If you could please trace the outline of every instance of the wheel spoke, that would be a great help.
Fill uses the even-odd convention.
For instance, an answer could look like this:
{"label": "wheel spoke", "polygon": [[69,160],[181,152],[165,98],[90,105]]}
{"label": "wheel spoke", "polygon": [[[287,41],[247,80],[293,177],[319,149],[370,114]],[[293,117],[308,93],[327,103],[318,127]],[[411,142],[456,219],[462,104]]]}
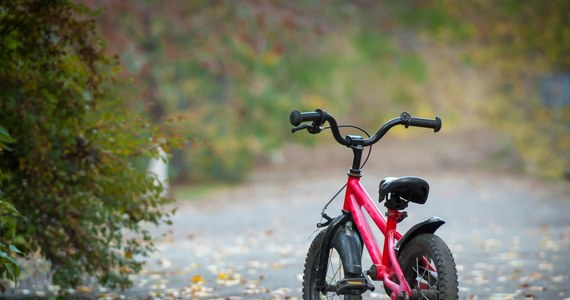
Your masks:
{"label": "wheel spoke", "polygon": [[[330,269],[332,275],[327,275],[327,277],[331,280],[326,284],[335,284],[340,280],[343,278],[340,278],[344,272],[342,268],[342,264],[340,262],[340,257],[339,257],[337,252],[332,249],[331,249],[329,257],[329,264],[330,266],[329,271]],[[327,299],[334,299],[338,297],[340,299],[336,293],[332,292],[330,294],[330,298]],[[327,273],[329,273],[328,270]]]}
{"label": "wheel spoke", "polygon": [[[332,249],[329,253],[329,258],[327,271],[326,278],[326,285],[332,285],[336,284],[340,280],[344,273],[342,265],[340,258],[337,252]],[[325,295],[321,294],[321,299],[343,299],[334,292],[329,292]]]}
{"label": "wheel spoke", "polygon": [[[421,290],[430,290],[435,292],[439,294],[437,284],[438,286],[438,281],[437,270],[431,270],[435,269],[435,265],[432,259],[427,255],[422,255],[415,258],[415,264],[412,268],[415,274],[415,287]],[[426,297],[426,296],[422,294],[423,299],[430,299]]]}
{"label": "wheel spoke", "polygon": [[457,273],[452,255],[445,243],[438,236],[431,234],[422,234],[413,238],[399,254],[399,259],[404,275],[410,286],[416,299],[435,299],[458,300]]}

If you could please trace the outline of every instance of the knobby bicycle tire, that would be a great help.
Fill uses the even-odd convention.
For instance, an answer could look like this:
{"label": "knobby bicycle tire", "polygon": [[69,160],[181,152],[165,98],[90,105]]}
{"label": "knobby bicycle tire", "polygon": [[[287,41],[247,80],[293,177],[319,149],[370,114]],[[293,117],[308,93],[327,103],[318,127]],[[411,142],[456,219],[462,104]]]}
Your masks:
{"label": "knobby bicycle tire", "polygon": [[[305,262],[303,276],[303,300],[328,299],[362,300],[362,295],[354,296],[340,296],[333,292],[327,293],[326,295],[316,290],[316,274],[318,267],[318,261],[320,256],[321,246],[324,241],[325,231],[320,231],[313,240],[309,248]],[[345,274],[341,259],[335,249],[331,248],[330,250],[329,261],[327,265],[327,284],[335,284],[335,282],[344,278]]]}
{"label": "knobby bicycle tire", "polygon": [[[434,234],[427,233],[416,236],[406,244],[405,248],[401,250],[399,257],[399,262],[405,277],[411,288],[419,294],[421,299],[423,299],[422,294],[432,294],[426,299],[439,299],[454,300],[458,299],[458,278],[455,263],[451,252],[443,240]],[[435,270],[431,270],[422,264],[423,258],[427,260]]]}

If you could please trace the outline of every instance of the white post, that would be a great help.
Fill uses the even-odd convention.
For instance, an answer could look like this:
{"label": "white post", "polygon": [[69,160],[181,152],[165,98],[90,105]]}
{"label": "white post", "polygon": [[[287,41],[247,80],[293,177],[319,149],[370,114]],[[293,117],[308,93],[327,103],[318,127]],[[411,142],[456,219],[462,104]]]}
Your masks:
{"label": "white post", "polygon": [[168,192],[169,185],[168,174],[168,160],[167,155],[160,146],[158,149],[159,154],[159,158],[152,158],[149,165],[147,172],[150,173],[155,174],[158,181],[163,187],[163,191],[162,196],[165,196]]}

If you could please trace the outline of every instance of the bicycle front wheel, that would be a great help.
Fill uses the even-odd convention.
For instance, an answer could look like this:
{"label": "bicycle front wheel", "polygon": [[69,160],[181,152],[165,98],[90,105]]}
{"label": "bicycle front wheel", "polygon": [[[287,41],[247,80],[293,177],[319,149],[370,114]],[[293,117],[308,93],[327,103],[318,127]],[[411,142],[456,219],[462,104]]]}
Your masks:
{"label": "bicycle front wheel", "polygon": [[[333,292],[322,293],[316,289],[317,274],[319,257],[320,257],[321,246],[324,241],[325,231],[320,231],[314,239],[309,249],[305,263],[303,278],[303,300],[328,299],[362,300],[362,295],[341,296]],[[327,285],[335,285],[345,277],[345,273],[342,261],[338,253],[335,248],[330,248],[329,261],[327,265],[326,282]]]}
{"label": "bicycle front wheel", "polygon": [[442,239],[433,234],[420,234],[409,241],[401,251],[399,257],[399,262],[405,277],[411,288],[413,293],[419,299],[440,299],[453,300],[458,299],[458,278],[455,263],[450,250]]}

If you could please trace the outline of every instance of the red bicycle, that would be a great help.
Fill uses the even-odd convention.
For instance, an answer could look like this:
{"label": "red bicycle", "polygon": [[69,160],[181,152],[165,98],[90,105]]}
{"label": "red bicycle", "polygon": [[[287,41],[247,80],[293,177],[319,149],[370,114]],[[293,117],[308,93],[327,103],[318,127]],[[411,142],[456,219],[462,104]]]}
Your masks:
{"label": "red bicycle", "polygon": [[[436,216],[417,224],[403,235],[396,230],[397,224],[407,217],[405,210],[410,202],[424,205],[428,196],[429,186],[426,181],[418,177],[384,178],[379,184],[379,199],[387,209],[385,218],[360,183],[361,171],[365,162],[361,165],[363,149],[376,143],[394,126],[399,125],[432,128],[436,133],[441,129],[442,123],[440,118],[431,119],[415,118],[404,112],[400,117],[389,120],[371,137],[361,128],[351,125],[338,126],[334,117],[321,109],[311,112],[291,111],[290,121],[293,126],[292,132],[306,129],[312,135],[329,128],[337,142],[352,149],[354,155],[352,166],[349,171],[343,208],[342,213],[334,219],[325,214],[326,208],[335,197],[325,205],[320,215],[327,221],[317,224],[318,228],[326,228],[318,233],[312,242],[305,262],[303,282],[303,299],[326,299],[340,297],[347,299],[362,299],[362,293],[376,289],[370,280],[382,281],[386,292],[392,299],[442,299],[449,300],[458,299],[458,279],[455,263],[451,252],[443,240],[434,234],[437,229],[446,222]],[[385,237],[382,251],[379,246],[364,215],[364,210]],[[365,132],[367,138],[355,135],[341,136],[339,127],[353,127]],[[365,273],[362,267],[362,254],[365,246],[373,264]],[[331,127],[323,127],[327,121]],[[310,124],[300,124],[304,122],[313,122]]]}

